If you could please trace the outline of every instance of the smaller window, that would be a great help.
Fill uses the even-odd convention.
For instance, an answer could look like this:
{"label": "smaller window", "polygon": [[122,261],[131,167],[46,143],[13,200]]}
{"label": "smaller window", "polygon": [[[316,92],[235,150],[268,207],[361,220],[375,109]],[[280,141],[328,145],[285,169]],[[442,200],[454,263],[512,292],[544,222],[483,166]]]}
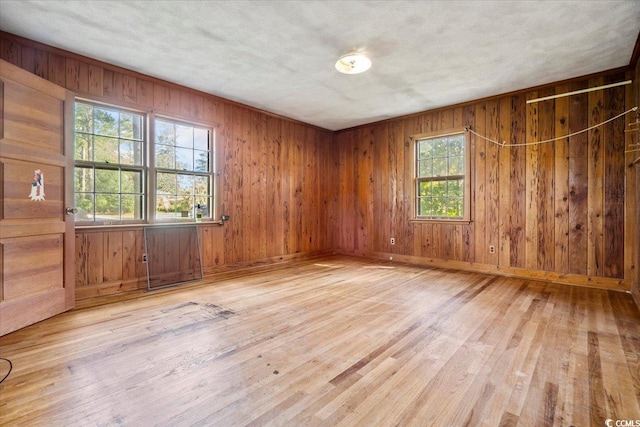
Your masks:
{"label": "smaller window", "polygon": [[415,146],[416,169],[416,219],[450,220],[469,221],[468,151],[464,132],[434,137],[417,138]]}
{"label": "smaller window", "polygon": [[195,221],[212,218],[213,184],[214,177],[212,172],[213,148],[212,129],[164,118],[156,118],[154,122],[155,181],[156,197],[155,217],[158,222],[176,220]]}

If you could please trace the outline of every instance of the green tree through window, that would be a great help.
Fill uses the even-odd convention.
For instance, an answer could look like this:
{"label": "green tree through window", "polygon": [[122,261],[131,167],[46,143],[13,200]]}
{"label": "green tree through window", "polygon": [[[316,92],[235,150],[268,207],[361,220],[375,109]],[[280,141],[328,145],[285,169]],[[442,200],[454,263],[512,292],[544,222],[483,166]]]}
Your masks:
{"label": "green tree through window", "polygon": [[76,217],[77,222],[108,223],[140,220],[144,219],[144,115],[112,107],[108,107],[82,102],[75,102],[75,171],[74,176],[75,204],[79,211]]}
{"label": "green tree through window", "polygon": [[463,133],[426,138],[418,138],[416,142],[416,192],[417,196],[416,213],[418,219],[436,219],[459,220],[468,219],[467,161],[467,153],[465,137]]}
{"label": "green tree through window", "polygon": [[182,218],[195,219],[198,213],[204,218],[211,218],[212,192],[212,172],[211,168],[212,150],[212,133],[210,129],[186,123],[157,117],[154,124],[154,139],[156,174],[155,186],[156,190],[156,219],[178,219]]}

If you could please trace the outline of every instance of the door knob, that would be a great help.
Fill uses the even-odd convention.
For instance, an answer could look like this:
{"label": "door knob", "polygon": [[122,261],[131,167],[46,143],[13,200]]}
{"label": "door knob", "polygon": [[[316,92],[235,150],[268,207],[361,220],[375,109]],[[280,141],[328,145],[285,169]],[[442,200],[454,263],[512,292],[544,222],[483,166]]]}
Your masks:
{"label": "door knob", "polygon": [[74,215],[79,212],[77,208],[69,208],[69,207],[65,209],[67,215]]}

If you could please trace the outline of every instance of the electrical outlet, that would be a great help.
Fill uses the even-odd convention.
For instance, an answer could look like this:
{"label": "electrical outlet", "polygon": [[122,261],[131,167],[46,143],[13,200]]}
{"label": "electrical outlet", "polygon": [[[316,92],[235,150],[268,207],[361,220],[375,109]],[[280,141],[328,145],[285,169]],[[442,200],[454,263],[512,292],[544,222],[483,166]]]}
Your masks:
{"label": "electrical outlet", "polygon": [[147,254],[143,254],[142,257],[142,263],[147,263]]}
{"label": "electrical outlet", "polygon": [[495,252],[495,247],[494,245],[490,245],[489,248],[489,252],[490,254],[494,254]]}
{"label": "electrical outlet", "polygon": [[390,243],[391,245],[395,245],[395,238],[393,237],[390,238]]}

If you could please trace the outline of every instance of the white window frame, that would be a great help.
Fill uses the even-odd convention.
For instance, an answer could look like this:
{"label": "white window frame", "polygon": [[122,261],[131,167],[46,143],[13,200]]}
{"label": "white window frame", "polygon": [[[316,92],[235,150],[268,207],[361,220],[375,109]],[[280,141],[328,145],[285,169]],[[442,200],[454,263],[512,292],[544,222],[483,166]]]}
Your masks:
{"label": "white window frame", "polygon": [[[216,135],[217,125],[202,123],[183,118],[155,114],[151,111],[143,111],[133,108],[77,97],[74,102],[141,115],[143,119],[142,166],[106,164],[83,160],[76,160],[74,151],[74,167],[92,167],[96,165],[101,169],[117,169],[142,171],[142,218],[135,220],[119,220],[91,221],[76,219],[76,227],[85,228],[106,226],[120,227],[130,225],[144,225],[180,223],[212,222],[219,223],[219,178],[220,174],[217,167],[217,152]],[[157,119],[169,121],[189,126],[207,129],[209,133],[209,149],[208,153],[209,169],[208,173],[198,175],[205,175],[209,177],[210,200],[208,216],[204,216],[199,220],[195,214],[185,218],[156,218],[156,175],[158,170],[163,171],[163,168],[156,168],[155,161],[155,123]],[[74,141],[75,139],[75,112],[74,114]],[[75,171],[74,173],[74,194],[75,192]]]}
{"label": "white window frame", "polygon": [[[199,176],[209,176],[210,200],[208,208],[207,216],[202,218],[201,222],[214,221],[218,213],[217,204],[218,194],[217,190],[218,186],[217,183],[219,175],[216,169],[216,137],[215,126],[177,118],[169,116],[151,114],[149,124],[150,133],[148,154],[149,158],[148,179],[149,183],[148,206],[148,217],[151,223],[164,224],[168,223],[199,222],[195,215],[184,218],[179,217],[158,219],[156,207],[157,205],[157,179],[158,173],[177,173],[182,172],[186,175]],[[209,133],[209,158],[208,156],[209,169],[208,173],[204,173],[159,167],[156,164],[156,144],[155,125],[157,120],[172,122],[176,124],[197,128],[206,129]],[[194,213],[190,211],[190,215]]]}
{"label": "white window frame", "polygon": [[[454,129],[447,131],[426,133],[415,135],[410,138],[413,142],[413,172],[412,221],[440,223],[460,223],[465,224],[471,222],[471,160],[471,154],[469,138],[464,129]],[[464,173],[455,175],[429,176],[430,177],[420,176],[419,160],[419,145],[421,141],[442,138],[461,134],[464,139]],[[459,217],[419,215],[420,201],[419,187],[421,182],[430,181],[446,181],[448,178],[463,179],[463,215]]]}

